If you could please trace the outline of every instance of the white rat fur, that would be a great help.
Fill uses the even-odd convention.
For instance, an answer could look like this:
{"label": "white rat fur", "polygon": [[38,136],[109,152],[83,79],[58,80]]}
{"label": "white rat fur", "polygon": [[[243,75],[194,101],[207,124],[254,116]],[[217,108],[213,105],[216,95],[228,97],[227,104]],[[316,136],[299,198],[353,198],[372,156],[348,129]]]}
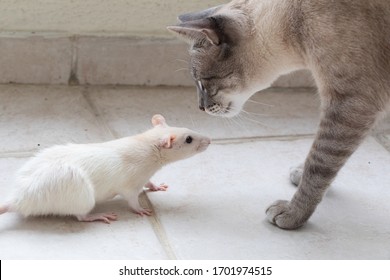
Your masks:
{"label": "white rat fur", "polygon": [[210,139],[186,128],[169,127],[162,115],[155,115],[152,119],[153,128],[141,134],[107,142],[94,144],[71,144],[53,147],[43,150],[25,164],[17,173],[15,184],[16,188],[8,204],[0,207],[0,215],[10,211],[19,213],[25,216],[48,215],[75,215],[79,221],[95,221],[99,220],[108,223],[112,220],[116,220],[116,215],[112,213],[89,214],[96,204],[120,195],[127,200],[130,208],[135,212],[141,215],[150,215],[151,211],[140,206],[138,198],[144,186],[153,191],[166,190],[166,185],[157,186],[149,181],[150,177],[165,164],[187,158],[205,150],[210,143]]}

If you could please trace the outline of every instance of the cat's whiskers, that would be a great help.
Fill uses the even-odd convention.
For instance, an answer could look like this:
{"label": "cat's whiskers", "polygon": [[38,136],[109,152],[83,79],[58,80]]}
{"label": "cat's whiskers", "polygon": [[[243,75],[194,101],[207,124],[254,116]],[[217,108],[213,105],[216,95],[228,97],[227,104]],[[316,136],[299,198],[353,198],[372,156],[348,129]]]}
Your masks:
{"label": "cat's whiskers", "polygon": [[238,118],[236,118],[234,117],[229,119],[237,126],[241,128],[243,128],[243,125],[238,122]]}
{"label": "cat's whiskers", "polygon": [[274,107],[275,105],[265,103],[257,101],[250,99],[248,99],[247,102],[251,102],[252,103],[266,106],[270,107]]}
{"label": "cat's whiskers", "polygon": [[264,117],[268,117],[270,115],[266,114],[263,114],[259,113],[249,112],[243,109],[241,109],[241,112],[246,114],[249,115],[260,116]]}
{"label": "cat's whiskers", "polygon": [[174,71],[175,73],[181,71],[190,71],[190,69],[188,68],[180,68]]}
{"label": "cat's whiskers", "polygon": [[223,118],[225,119],[230,123],[230,127],[234,129],[235,132],[237,129],[238,128],[247,132],[248,133],[250,133],[250,131],[246,125],[244,120],[243,122],[242,119],[237,116],[236,116],[232,118]]}
{"label": "cat's whiskers", "polygon": [[196,128],[196,126],[193,118],[190,112],[189,115],[191,121],[194,128],[195,130]]}
{"label": "cat's whiskers", "polygon": [[268,128],[270,127],[265,124],[257,120],[250,118],[247,116],[240,113],[240,114],[236,116],[239,118],[240,118],[245,121],[249,121],[262,126],[263,127]]}
{"label": "cat's whiskers", "polygon": [[240,123],[242,128],[244,128],[245,131],[250,134],[251,133],[251,129],[248,128],[248,123],[245,118],[243,118],[241,114],[239,114],[234,117],[234,119],[235,119]]}
{"label": "cat's whiskers", "polygon": [[246,111],[246,110],[242,108],[239,108],[232,106],[229,108],[235,110],[240,111],[240,114],[244,113],[245,114],[251,116],[251,115],[253,116],[267,117],[271,116],[268,114],[264,114],[252,112]]}
{"label": "cat's whiskers", "polygon": [[188,64],[189,62],[185,60],[181,59],[175,59],[175,61],[182,62]]}
{"label": "cat's whiskers", "polygon": [[[268,116],[264,114],[260,114],[248,112],[242,109],[241,109],[239,114],[236,116],[234,117],[240,119],[245,122],[248,121],[258,124],[264,127],[268,128],[269,127],[265,124],[257,120],[250,118],[249,116],[253,115],[262,116]],[[236,109],[238,108],[232,107],[231,108],[232,110]],[[233,117],[232,119],[234,119]]]}
{"label": "cat's whiskers", "polygon": [[222,118],[219,120],[221,120],[223,124],[227,129],[231,129],[232,125],[232,123],[230,119],[228,118]]}
{"label": "cat's whiskers", "polygon": [[[189,65],[188,67],[182,68],[180,68],[174,71],[174,72],[185,71],[183,70],[190,71]],[[181,59],[175,59],[175,61],[187,64],[188,66],[189,62],[188,61]]]}

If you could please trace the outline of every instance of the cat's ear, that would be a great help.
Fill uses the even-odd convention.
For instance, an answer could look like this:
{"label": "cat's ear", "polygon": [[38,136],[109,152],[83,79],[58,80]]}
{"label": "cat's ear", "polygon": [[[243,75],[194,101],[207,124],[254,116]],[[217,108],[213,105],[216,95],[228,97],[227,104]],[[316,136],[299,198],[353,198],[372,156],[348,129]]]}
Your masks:
{"label": "cat's ear", "polygon": [[178,18],[181,22],[185,22],[197,20],[206,18],[212,15],[224,6],[225,5],[218,5],[220,6],[213,7],[202,11],[194,12],[183,14],[178,16]]}
{"label": "cat's ear", "polygon": [[237,14],[227,15],[220,14],[200,19],[183,22],[177,25],[166,27],[172,32],[189,43],[200,42],[208,42],[214,45],[221,45],[225,43],[231,45],[238,41],[239,38],[247,35],[247,31],[251,29],[251,24],[247,17],[242,13],[235,13]]}
{"label": "cat's ear", "polygon": [[167,29],[177,35],[181,38],[190,43],[197,41],[207,40],[209,42],[214,45],[220,45],[220,39],[215,29],[208,23],[208,19],[204,20],[199,20],[191,21],[187,23],[183,23],[176,26],[168,26]]}

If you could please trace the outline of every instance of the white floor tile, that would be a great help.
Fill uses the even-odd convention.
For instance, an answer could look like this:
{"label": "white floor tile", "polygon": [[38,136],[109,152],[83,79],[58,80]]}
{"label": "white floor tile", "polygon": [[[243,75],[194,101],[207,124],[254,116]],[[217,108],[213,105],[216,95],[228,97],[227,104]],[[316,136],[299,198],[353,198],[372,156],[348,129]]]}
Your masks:
{"label": "white floor tile", "polygon": [[95,211],[116,211],[120,220],[109,225],[101,223],[81,223],[72,218],[22,218],[15,213],[0,215],[0,259],[165,259],[169,258],[190,259],[390,259],[390,231],[388,198],[390,194],[390,153],[382,145],[390,142],[389,129],[385,120],[376,131],[379,141],[369,137],[342,170],[309,222],[301,229],[294,231],[280,230],[266,221],[265,210],[276,199],[290,199],[295,191],[288,178],[289,168],[303,161],[309,149],[318,123],[319,109],[318,96],[307,90],[270,90],[259,93],[252,98],[256,102],[249,102],[245,110],[254,114],[250,115],[243,113],[241,119],[231,120],[210,117],[198,109],[195,88],[67,87],[0,85],[0,204],[11,190],[13,174],[34,151],[48,146],[70,142],[98,142],[142,132],[149,128],[151,116],[156,113],[163,114],[171,126],[185,126],[211,136],[215,141],[206,152],[190,159],[167,166],[154,176],[155,183],[164,182],[171,186],[167,192],[147,193],[155,214],[152,218],[141,218],[129,212],[125,202],[116,200],[99,205]]}
{"label": "white floor tile", "polygon": [[87,103],[82,94],[82,88],[77,87],[15,86],[10,86],[0,85],[0,98],[1,102],[0,109],[0,153],[9,152],[33,151],[56,144],[63,144],[69,142],[88,142],[101,141],[108,138],[104,135],[104,131],[99,127],[94,115]]}
{"label": "white floor tile", "polygon": [[266,222],[265,209],[276,199],[290,199],[295,191],[295,187],[288,181],[288,168],[304,159],[312,140],[281,141],[267,141],[213,146],[202,155],[167,167],[156,176],[157,182],[164,181],[172,186],[165,195],[150,192],[149,196],[152,201],[179,258],[186,259],[388,259],[390,255],[390,225],[388,215],[390,207],[387,202],[390,195],[390,189],[388,185],[390,181],[390,156],[374,139],[369,139],[349,161],[306,226],[296,231],[283,231]]}

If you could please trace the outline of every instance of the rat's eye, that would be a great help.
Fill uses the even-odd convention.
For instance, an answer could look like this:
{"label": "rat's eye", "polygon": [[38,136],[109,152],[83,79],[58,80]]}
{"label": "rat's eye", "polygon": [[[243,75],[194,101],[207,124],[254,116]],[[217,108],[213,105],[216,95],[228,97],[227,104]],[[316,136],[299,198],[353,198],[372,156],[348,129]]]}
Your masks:
{"label": "rat's eye", "polygon": [[184,141],[189,144],[192,143],[193,139],[191,136],[187,136],[186,140]]}

